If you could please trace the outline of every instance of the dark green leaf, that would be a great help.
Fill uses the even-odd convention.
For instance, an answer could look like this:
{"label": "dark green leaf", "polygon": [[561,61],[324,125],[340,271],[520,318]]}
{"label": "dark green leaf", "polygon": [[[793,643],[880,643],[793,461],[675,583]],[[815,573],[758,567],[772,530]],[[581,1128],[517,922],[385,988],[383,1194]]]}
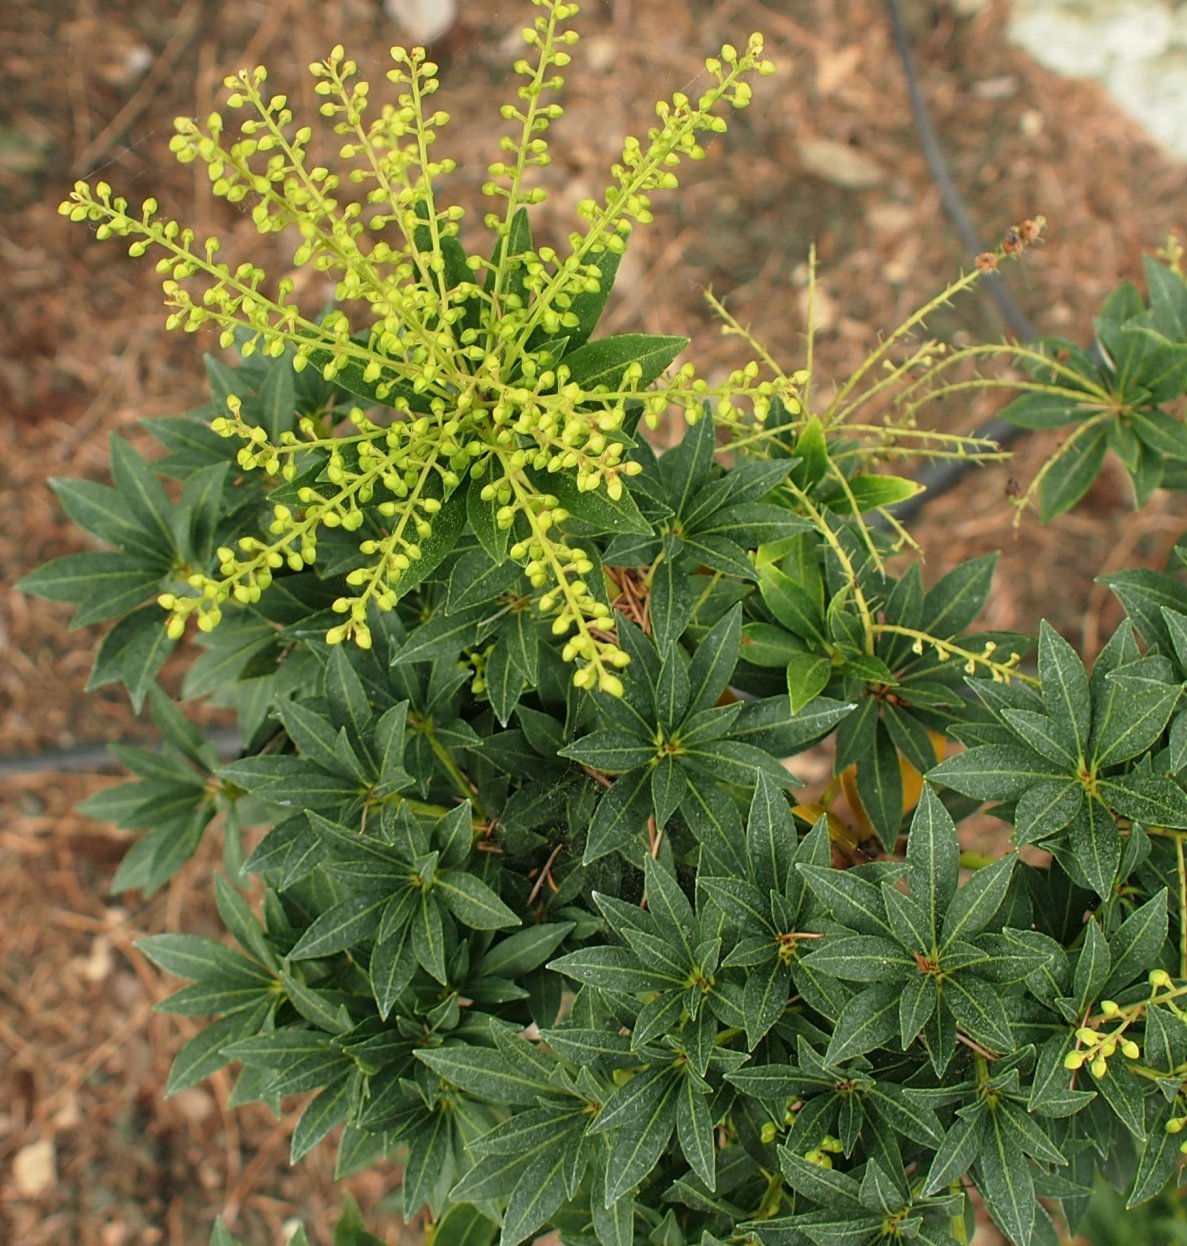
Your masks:
{"label": "dark green leaf", "polygon": [[[676,1123],[678,1097],[682,1080],[669,1069],[660,1068],[639,1076],[635,1082],[649,1082],[645,1099],[641,1093],[634,1103],[638,1110],[615,1112],[617,1120],[607,1172],[606,1202],[612,1203],[624,1196],[648,1174],[664,1154]],[[629,1083],[610,1099],[597,1120],[595,1128],[601,1127],[602,1120],[617,1108],[617,1102],[630,1092],[633,1084]]]}
{"label": "dark green leaf", "polygon": [[[534,471],[528,473],[534,486],[541,492],[557,497],[560,506],[576,519],[592,526],[595,531],[619,535],[632,534],[652,536],[653,527],[642,515],[629,492],[624,492],[616,501],[600,486],[595,490],[578,490],[575,475],[565,472]],[[567,357],[566,366],[571,362]]]}
{"label": "dark green leaf", "polygon": [[1066,830],[1068,853],[1075,865],[1073,876],[1077,882],[1090,888],[1103,898],[1110,894],[1122,851],[1120,834],[1112,816],[1099,799],[1086,799],[1076,816],[1071,819]]}
{"label": "dark green leaf", "polygon": [[729,684],[737,664],[741,640],[741,624],[742,612],[740,605],[734,607],[719,619],[699,643],[693,655],[689,669],[690,705],[694,711],[716,705]]}
{"label": "dark green leaf", "polygon": [[984,1139],[975,1170],[978,1188],[993,1219],[1012,1241],[1024,1246],[1030,1242],[1035,1223],[1036,1199],[1030,1167],[1026,1161],[1020,1161],[1009,1133],[996,1113],[990,1111],[986,1116]]}
{"label": "dark green leaf", "polygon": [[113,433],[108,440],[111,470],[115,486],[135,520],[158,548],[180,555],[173,524],[175,509],[154,471],[127,441]]}
{"label": "dark green leaf", "polygon": [[651,794],[657,827],[666,827],[684,799],[688,789],[688,773],[671,754],[664,754],[651,772]]}
{"label": "dark green leaf", "polygon": [[180,934],[161,934],[138,939],[136,946],[157,965],[176,976],[200,982],[207,980],[237,982],[246,985],[268,986],[272,981],[272,975],[264,968],[241,953],[225,945],[200,936]]}
{"label": "dark green leaf", "polygon": [[808,967],[849,981],[884,982],[889,978],[902,979],[908,970],[913,974],[917,972],[914,960],[897,942],[877,935],[859,935],[847,936],[827,935],[803,961]]}
{"label": "dark green leaf", "polygon": [[1179,1148],[1181,1135],[1171,1134],[1166,1131],[1165,1118],[1152,1121],[1146,1146],[1140,1150],[1137,1168],[1126,1203],[1126,1209],[1133,1209],[1153,1198],[1165,1189],[1181,1160]]}
{"label": "dark green leaf", "polygon": [[1145,977],[1151,966],[1156,965],[1168,938],[1168,891],[1163,888],[1129,915],[1109,940],[1112,968],[1099,990],[1102,995],[1120,991]]}
{"label": "dark green leaf", "polygon": [[1014,1039],[1004,1012],[1000,993],[969,973],[957,973],[947,978],[943,985],[943,1000],[952,1012],[961,1031],[978,1042],[998,1052],[1007,1053],[1013,1050]]}
{"label": "dark green leaf", "polygon": [[1075,773],[1083,756],[1077,749],[1074,733],[1063,719],[1027,709],[1006,708],[1001,711],[1002,719],[1028,748],[1069,773]]}
{"label": "dark green leaf", "polygon": [[289,954],[292,960],[319,958],[343,951],[367,939],[374,938],[378,930],[380,911],[390,897],[384,895],[377,899],[373,896],[358,896],[341,901],[322,912],[305,931]]}
{"label": "dark green leaf", "polygon": [[583,290],[574,296],[569,311],[577,317],[578,324],[568,330],[570,349],[575,349],[583,345],[590,337],[602,313],[611,292],[621,257],[619,253],[607,248],[588,258],[588,264],[598,269],[598,287],[596,291]]}
{"label": "dark green leaf", "polygon": [[677,1136],[681,1150],[693,1170],[709,1190],[716,1189],[716,1152],[713,1130],[713,1121],[706,1089],[694,1077],[686,1075],[683,1079],[677,1109]]}
{"label": "dark green leaf", "polygon": [[991,744],[974,747],[946,759],[928,772],[927,778],[978,800],[1006,800],[1018,797],[1037,782],[1066,777],[1059,766],[1020,746]]}
{"label": "dark green leaf", "polygon": [[1075,970],[1073,989],[1077,1012],[1082,1014],[1094,1005],[1111,968],[1110,949],[1097,920],[1090,920],[1085,925],[1083,941]]}
{"label": "dark green leaf", "polygon": [[1098,779],[1098,789],[1102,799],[1119,812],[1135,820],[1159,826],[1182,829],[1187,828],[1187,793],[1169,777],[1151,772],[1135,772],[1128,775]]}
{"label": "dark green leaf", "polygon": [[166,570],[171,562],[171,547],[162,544],[157,533],[144,531],[134,520],[130,509],[116,489],[92,481],[61,478],[51,478],[48,482],[68,515],[74,522],[99,539],[125,553]]}
{"label": "dark green leaf", "polygon": [[858,795],[870,821],[885,846],[892,848],[897,838],[903,810],[903,785],[898,753],[884,724],[877,722],[873,738],[873,747],[858,765],[856,778]]}
{"label": "dark green leaf", "polygon": [[789,963],[775,955],[762,967],[751,972],[746,980],[743,1001],[746,1023],[747,1045],[752,1051],[783,1015],[787,1007],[790,994],[791,974]]}
{"label": "dark green leaf", "polygon": [[963,562],[939,580],[926,595],[920,629],[941,638],[953,637],[965,631],[979,613],[987,599],[998,555],[993,554]]}
{"label": "dark green leaf", "polygon": [[1039,390],[1025,393],[1009,403],[997,413],[1000,418],[1018,427],[1034,430],[1049,429],[1075,422],[1081,418],[1086,395],[1075,390],[1052,393]]}
{"label": "dark green leaf", "polygon": [[1059,458],[1051,462],[1039,489],[1040,519],[1045,523],[1072,508],[1084,495],[1096,479],[1101,467],[1108,444],[1107,428],[1097,425],[1079,437],[1075,432],[1064,445],[1069,447]]}
{"label": "dark green leaf", "polygon": [[223,1054],[223,1048],[232,1042],[254,1034],[258,1031],[271,1005],[265,1000],[257,1006],[208,1023],[182,1047],[173,1061],[164,1092],[166,1098],[194,1086],[227,1064],[230,1057]]}
{"label": "dark green leaf", "polygon": [[883,935],[893,939],[893,932],[887,920],[882,896],[877,886],[850,871],[810,865],[798,864],[798,868],[818,902],[842,925],[872,935]]}
{"label": "dark green leaf", "polygon": [[651,741],[644,740],[620,730],[608,729],[592,732],[560,750],[560,754],[580,764],[606,773],[621,774],[645,765],[656,757],[656,745]]}
{"label": "dark green leaf", "polygon": [[573,922],[559,922],[530,925],[509,935],[496,943],[486,952],[480,963],[482,973],[493,977],[516,978],[543,964],[573,928]]}
{"label": "dark green leaf", "polygon": [[433,885],[433,892],[444,898],[445,903],[456,918],[470,929],[479,930],[497,929],[520,924],[520,918],[498,897],[497,893],[475,876],[461,868],[438,873]]}
{"label": "dark green leaf", "polygon": [[938,994],[936,982],[933,976],[920,974],[907,980],[899,1001],[899,1036],[903,1051],[915,1040],[931,1018],[938,1004]]}
{"label": "dark green leaf", "polygon": [[981,1150],[988,1131],[984,1114],[976,1113],[954,1119],[933,1159],[924,1188],[926,1194],[933,1194],[961,1180],[976,1160]]}
{"label": "dark green leaf", "polygon": [[322,1089],[306,1107],[293,1132],[290,1153],[290,1163],[295,1164],[329,1133],[332,1128],[343,1121],[349,1113],[355,1078],[346,1072]]}
{"label": "dark green leaf", "polygon": [[[426,1121],[423,1106],[418,1113],[420,1122],[419,1127],[405,1136],[408,1152],[403,1175],[403,1217],[410,1221],[421,1207],[432,1204],[432,1200],[443,1192],[443,1178],[447,1179],[454,1170],[452,1155],[453,1150],[454,1114],[441,1108],[434,1110]],[[499,1191],[500,1196],[507,1190],[505,1185]]]}
{"label": "dark green leaf", "polygon": [[575,1140],[565,1139],[561,1144],[535,1157],[520,1176],[513,1189],[504,1213],[500,1241],[503,1246],[512,1246],[534,1235],[554,1214],[567,1197],[566,1169],[569,1158],[566,1151],[575,1144]]}
{"label": "dark green leaf", "polygon": [[676,551],[670,544],[665,546],[665,555],[656,566],[652,579],[650,599],[650,614],[653,636],[661,655],[685,632],[691,618],[694,604],[689,577],[677,564]]}
{"label": "dark green leaf", "polygon": [[825,1057],[828,1064],[834,1064],[884,1045],[897,1034],[900,984],[896,982],[872,985],[853,997],[845,1006],[838,1020]]}
{"label": "dark green leaf", "polygon": [[1148,641],[1160,644],[1167,653],[1174,651],[1163,613],[1164,609],[1187,615],[1187,588],[1165,573],[1143,568],[1135,569],[1098,576],[1098,582],[1105,584],[1118,598],[1140,633]]}
{"label": "dark green leaf", "polygon": [[1104,716],[1095,722],[1092,746],[1092,760],[1095,767],[1102,768],[1129,760],[1152,748],[1160,737],[1181,696],[1181,687],[1149,679],[1126,677],[1123,668],[1107,680],[1108,690]]}
{"label": "dark green leaf", "polygon": [[147,696],[155,686],[153,681],[178,642],[169,637],[166,630],[166,616],[158,605],[151,603],[124,615],[104,638],[98,650],[87,684],[87,691],[118,680],[124,683],[134,710],[139,713]]}
{"label": "dark green leaf", "polygon": [[[147,565],[143,558],[100,551],[67,555],[44,564],[19,581],[16,586],[20,591],[51,600],[76,603],[78,607],[71,621],[73,628],[126,614],[156,592],[161,582],[161,570]],[[162,627],[166,618],[161,611]]]}
{"label": "dark green leaf", "polygon": [[1071,645],[1044,620],[1041,624],[1038,658],[1038,665],[1043,701],[1052,720],[1071,731],[1077,761],[1086,755],[1091,718],[1091,708],[1088,677],[1083,664]]}
{"label": "dark green leaf", "polygon": [[[372,990],[381,1019],[386,1019],[397,1001],[413,979],[418,964],[411,945],[411,924],[409,920],[399,925],[389,933],[381,935],[371,955],[369,969]],[[407,910],[411,915],[411,904],[407,904]]]}
{"label": "dark green leaf", "polygon": [[633,994],[645,994],[658,990],[670,989],[674,985],[683,985],[683,980],[654,966],[643,966],[635,955],[625,949],[609,946],[596,946],[575,951],[550,962],[547,967],[554,971],[605,990]]}
{"label": "dark green leaf", "polygon": [[1128,1063],[1123,1059],[1115,1058],[1109,1062],[1106,1076],[1092,1079],[1090,1083],[1137,1142],[1145,1143],[1147,1137],[1145,1125],[1145,1107],[1147,1092],[1152,1086],[1131,1072]]}
{"label": "dark green leaf", "polygon": [[493,1103],[512,1105],[533,1105],[539,1095],[551,1093],[554,1089],[550,1083],[528,1072],[526,1066],[517,1066],[493,1049],[453,1045],[431,1049],[418,1048],[414,1054],[448,1082],[469,1093]]}
{"label": "dark green leaf", "polygon": [[639,389],[644,389],[661,374],[689,343],[689,339],[679,337],[639,334],[623,334],[590,341],[565,355],[564,364],[569,370],[571,379],[588,391],[600,385],[613,392],[619,388],[623,374],[628,365],[636,363],[642,367],[642,374],[637,383]]}
{"label": "dark green leaf", "polygon": [[943,926],[943,942],[945,946],[956,940],[968,940],[983,930],[1001,907],[1006,897],[1017,858],[1010,854],[975,872],[971,879],[957,890],[944,917]]}
{"label": "dark green leaf", "polygon": [[440,908],[429,892],[422,890],[420,894],[420,903],[414,910],[412,921],[412,945],[419,964],[439,983],[445,984],[448,979],[444,930]]}
{"label": "dark green leaf", "polygon": [[679,518],[694,512],[712,472],[716,445],[714,425],[711,415],[707,412],[690,425],[679,444],[659,458],[659,465],[669,501]]}
{"label": "dark green leaf", "polygon": [[956,892],[959,875],[959,844],[954,820],[929,785],[925,785],[911,822],[906,853],[908,886],[911,897],[923,906],[932,935],[933,944],[938,942],[941,919]]}
{"label": "dark green leaf", "polygon": [[590,823],[583,861],[585,866],[612,852],[625,850],[642,834],[651,811],[650,788],[650,775],[647,769],[640,769],[620,777],[601,799]]}

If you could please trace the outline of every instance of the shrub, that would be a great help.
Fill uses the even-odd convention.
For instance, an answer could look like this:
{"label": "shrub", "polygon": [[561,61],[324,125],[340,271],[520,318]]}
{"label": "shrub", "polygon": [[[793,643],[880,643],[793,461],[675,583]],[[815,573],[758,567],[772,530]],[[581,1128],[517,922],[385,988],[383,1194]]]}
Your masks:
{"label": "shrub", "polygon": [[[504,157],[490,168],[490,259],[463,251],[458,211],[440,205],[435,68],[420,51],[394,50],[396,100],[376,114],[342,49],[312,68],[347,176],[311,163],[312,136],[256,69],[228,79],[230,109],[248,112],[233,141],[221,116],[179,124],[174,151],[208,166],[215,194],[247,204],[260,231],[299,234],[295,258],[338,283],[335,308],[316,318],[254,265],[220,263],[217,243],[80,183],[62,211],[159,259],[171,324],[239,346],[240,366],[209,362],[211,409],[149,424],[165,454],[151,462],[113,440],[114,485],[54,481],[66,512],[111,550],[59,558],[24,581],[25,590],[77,604],[76,624],[116,620],[100,647],[91,683],[118,681],[155,716],[164,751],[120,753],[139,779],[93,797],[85,810],[144,832],[119,868],[117,888],[160,888],[216,821],[227,846],[227,875],[213,880],[219,912],[237,947],[189,934],[148,937],[143,952],[185,985],[164,1008],[213,1019],[176,1057],[166,1094],[237,1063],[234,1104],[314,1092],[291,1137],[294,1163],[339,1125],[339,1173],[401,1155],[403,1215],[427,1214],[434,1242],[514,1245],[550,1228],[575,1244],[967,1242],[974,1190],[1016,1246],[1054,1242],[1083,1218],[1098,1173],[1140,1206],[1178,1173],[1187,1063],[1187,791],[1187,595],[1179,565],[1105,576],[1128,614],[1088,671],[1071,645],[1043,623],[1031,674],[1026,637],[972,629],[992,586],[993,558],[969,560],[926,588],[917,559],[893,574],[889,556],[915,547],[891,508],[918,490],[886,462],[995,455],[995,446],[918,424],[923,398],[967,387],[946,377],[961,359],[1008,354],[1031,374],[1004,415],[1025,427],[1067,426],[1069,436],[1019,501],[1053,517],[1076,503],[1111,448],[1131,472],[1137,499],[1182,479],[1187,435],[1172,405],[1187,381],[1187,293],[1175,258],[1148,262],[1149,303],[1126,285],[1102,309],[1094,354],[1062,341],[954,352],[911,338],[929,310],[1038,238],[1030,220],[885,341],[825,408],[813,403],[811,369],[786,374],[765,352],[717,385],[674,363],[683,337],[593,336],[627,238],[727,106],[746,105],[749,75],[767,72],[759,37],[710,61],[705,94],[663,103],[645,144],[632,139],[564,255],[531,239],[529,170],[543,164],[575,6],[540,0]],[[192,619],[204,651],[186,670],[181,699],[210,698],[236,708],[243,753],[227,766],[154,679]],[[794,803],[796,755],[827,740],[838,779],[817,802]],[[956,824],[988,802],[1003,831],[996,859],[961,853]],[[675,447],[658,455],[637,429],[678,408],[688,427]],[[370,1241],[351,1210],[340,1240]],[[263,892],[258,911],[240,889],[250,874]],[[894,393],[886,415],[867,420],[866,405]]]}

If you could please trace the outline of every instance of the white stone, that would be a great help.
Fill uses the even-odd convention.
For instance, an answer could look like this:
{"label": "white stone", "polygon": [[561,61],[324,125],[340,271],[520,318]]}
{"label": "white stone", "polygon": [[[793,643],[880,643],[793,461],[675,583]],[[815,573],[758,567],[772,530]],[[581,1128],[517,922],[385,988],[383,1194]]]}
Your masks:
{"label": "white stone", "polygon": [[48,1192],[56,1182],[56,1150],[53,1141],[43,1140],[23,1146],[15,1155],[12,1165],[13,1183],[19,1196],[29,1198],[36,1198]]}
{"label": "white stone", "polygon": [[445,34],[455,23],[457,16],[457,0],[384,0],[384,9],[388,17],[397,23],[405,34],[416,42],[429,42]]}
{"label": "white stone", "polygon": [[1087,13],[1070,11],[1061,7],[1035,3],[1015,4],[1009,27],[1010,38],[1048,68],[1070,77],[1094,77],[1104,72],[1110,62],[1110,49]]}
{"label": "white stone", "polygon": [[1067,77],[1092,78],[1102,83],[1122,108],[1145,128],[1151,138],[1174,155],[1187,157],[1187,0],[1014,0],[1009,28],[1011,38],[1048,68]]}
{"label": "white stone", "polygon": [[1162,55],[1170,44],[1173,27],[1171,12],[1164,4],[1135,2],[1126,0],[1123,4],[1101,5],[1100,37],[1115,59],[1123,61],[1147,61]]}
{"label": "white stone", "polygon": [[1109,73],[1106,84],[1111,94],[1126,111],[1144,126],[1155,141],[1163,144],[1178,156],[1187,157],[1187,60],[1167,58],[1157,63],[1120,62]]}

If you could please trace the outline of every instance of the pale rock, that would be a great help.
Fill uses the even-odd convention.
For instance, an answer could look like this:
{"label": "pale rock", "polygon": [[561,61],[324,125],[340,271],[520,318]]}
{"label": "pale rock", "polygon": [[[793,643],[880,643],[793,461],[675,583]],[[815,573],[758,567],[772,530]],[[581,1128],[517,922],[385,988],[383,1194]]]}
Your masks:
{"label": "pale rock", "polygon": [[179,1092],[172,1097],[172,1103],[190,1123],[198,1124],[210,1117],[216,1108],[210,1095],[204,1089],[193,1087]]}
{"label": "pale rock", "polygon": [[1187,0],[1013,0],[1009,29],[1010,37],[1049,69],[1069,77],[1094,79],[1102,84],[1124,110],[1173,155],[1187,158]]}
{"label": "pale rock", "polygon": [[1172,16],[1168,8],[1160,3],[1136,3],[1132,0],[1123,0],[1118,4],[1114,4],[1110,14],[1108,6],[1102,6],[1099,34],[1114,58],[1120,61],[1149,61],[1162,55],[1170,44],[1173,28]]}
{"label": "pale rock", "polygon": [[93,940],[89,954],[83,966],[83,976],[93,985],[100,985],[110,976],[113,966],[113,958],[110,940],[106,935],[100,935]]}
{"label": "pale rock", "polygon": [[12,1170],[13,1182],[19,1195],[26,1198],[36,1198],[48,1192],[57,1182],[55,1145],[50,1139],[27,1144],[18,1151],[13,1159]]}
{"label": "pale rock", "polygon": [[873,229],[890,233],[904,233],[916,226],[917,212],[913,206],[888,202],[881,202],[870,206],[866,214],[867,221]]}
{"label": "pale rock", "polygon": [[457,0],[384,0],[384,11],[390,19],[397,23],[408,37],[418,43],[430,42],[448,32],[457,19]]}
{"label": "pale rock", "polygon": [[1163,144],[1178,156],[1187,158],[1187,61],[1161,65],[1157,74],[1151,73],[1149,65],[1138,62],[1121,62],[1114,67],[1107,80],[1108,89],[1124,110],[1144,126],[1155,141]]}
{"label": "pale rock", "polygon": [[881,165],[872,157],[846,143],[829,139],[802,139],[797,145],[797,155],[806,171],[831,183],[847,189],[860,190],[876,186],[884,180],[885,172]]}
{"label": "pale rock", "polygon": [[[54,1115],[53,1122],[55,1129],[63,1130],[73,1128],[81,1123],[82,1116],[78,1098],[74,1093],[69,1093],[61,1106]],[[4,1127],[0,1126],[0,1134]]]}
{"label": "pale rock", "polygon": [[1066,76],[1079,78],[1094,77],[1105,71],[1111,58],[1111,50],[1082,5],[1076,13],[1064,8],[1043,5],[1019,4],[1014,7],[1009,28],[1010,38],[1046,67]]}

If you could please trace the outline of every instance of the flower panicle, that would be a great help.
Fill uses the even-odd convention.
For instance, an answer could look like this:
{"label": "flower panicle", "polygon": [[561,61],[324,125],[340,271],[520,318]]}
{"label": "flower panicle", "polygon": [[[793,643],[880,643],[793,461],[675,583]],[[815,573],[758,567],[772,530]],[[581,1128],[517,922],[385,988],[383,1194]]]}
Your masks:
{"label": "flower panicle", "polygon": [[217,626],[228,603],[252,605],[280,573],[313,565],[325,529],[358,532],[358,563],[347,571],[327,641],[369,644],[369,612],[392,608],[416,574],[441,513],[465,481],[467,505],[485,506],[533,588],[537,608],[560,637],[579,686],[620,694],[626,655],[616,644],[612,613],[593,557],[563,530],[567,516],[539,474],[567,475],[578,493],[602,490],[615,502],[642,465],[628,458],[627,414],[639,402],[651,424],[672,404],[694,423],[708,405],[728,424],[743,405],[759,424],[776,397],[794,402],[788,379],[760,380],[758,362],[737,370],[723,384],[708,386],[687,364],[664,380],[632,362],[611,377],[585,380],[554,345],[574,332],[589,336],[589,300],[599,307],[632,227],[651,220],[651,194],[675,187],[679,163],[705,155],[698,138],[726,128],[718,106],[745,107],[751,99],[747,76],[770,73],[759,36],[706,62],[712,85],[695,100],[679,93],[661,104],[645,145],[628,138],[603,204],[581,207],[586,226],[566,255],[532,241],[525,211],[544,196],[529,176],[549,162],[547,132],[563,111],[555,100],[578,35],[568,25],[578,8],[565,0],[534,0],[538,16],[523,33],[530,54],[515,64],[521,85],[501,115],[513,124],[483,189],[501,208],[486,219],[496,239],[491,260],[467,257],[457,239],[462,209],[438,203],[438,186],[455,166],[435,150],[449,115],[434,106],[438,70],[423,48],[392,48],[394,100],[378,105],[341,45],[310,67],[321,118],[333,135],[338,171],[318,162],[316,128],[299,122],[285,95],[271,89],[263,66],[227,76],[225,111],[176,121],[170,148],[179,161],[204,167],[213,195],[244,207],[260,234],[293,236],[292,267],[312,269],[334,281],[335,307],[316,319],[302,313],[293,276],[270,283],[263,267],[224,259],[220,243],[161,215],[153,198],[134,208],[105,182],[77,184],[60,211],[140,256],[155,251],[170,330],[213,330],[223,347],[290,360],[296,372],[311,367],[340,388],[388,408],[383,423],[352,409],[348,428],[315,427],[307,417],[276,436],[249,422],[236,398],[211,422],[215,432],[238,441],[237,466],[275,479],[281,491],[260,527],[217,549],[208,568],[186,568],[160,599],[174,637],[193,619],[203,631]]}

